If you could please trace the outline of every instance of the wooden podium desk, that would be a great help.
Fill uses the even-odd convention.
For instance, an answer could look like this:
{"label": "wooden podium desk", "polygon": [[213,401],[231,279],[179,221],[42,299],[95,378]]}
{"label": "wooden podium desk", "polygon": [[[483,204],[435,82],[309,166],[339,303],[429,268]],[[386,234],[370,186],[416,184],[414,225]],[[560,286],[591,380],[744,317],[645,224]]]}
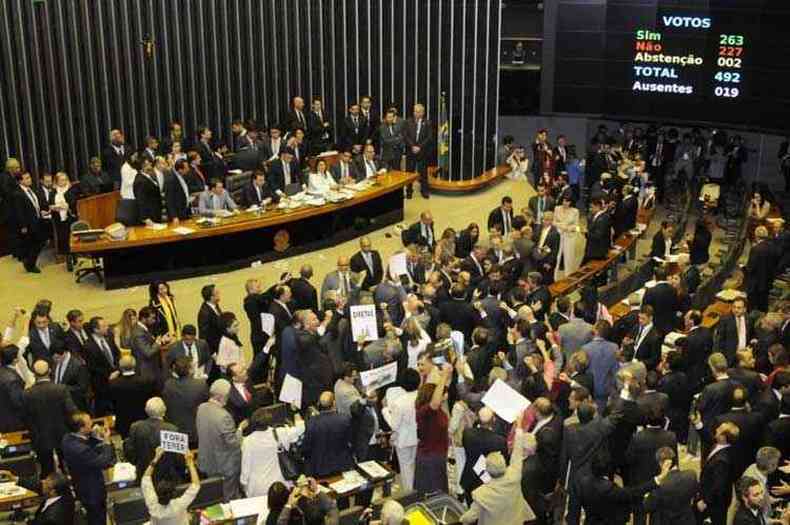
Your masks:
{"label": "wooden podium desk", "polygon": [[195,220],[182,221],[179,226],[194,230],[186,235],[178,234],[170,223],[165,230],[156,230],[142,226],[129,227],[127,240],[115,241],[105,237],[93,242],[81,242],[72,235],[71,251],[76,254],[88,254],[103,258],[106,289],[113,289],[150,283],[154,279],[170,280],[231,271],[245,267],[256,261],[267,262],[339,244],[403,220],[404,205],[402,188],[417,178],[415,173],[392,171],[378,177],[374,186],[357,194],[353,199],[336,204],[330,203],[316,207],[302,207],[292,210],[271,209],[262,213],[244,212],[222,220],[218,225],[207,227],[197,225]]}

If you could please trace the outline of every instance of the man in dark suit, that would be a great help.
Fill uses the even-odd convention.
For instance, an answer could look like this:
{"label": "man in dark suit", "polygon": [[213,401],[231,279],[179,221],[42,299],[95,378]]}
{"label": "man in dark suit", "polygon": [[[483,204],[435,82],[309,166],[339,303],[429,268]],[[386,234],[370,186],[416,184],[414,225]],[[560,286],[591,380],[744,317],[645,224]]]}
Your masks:
{"label": "man in dark suit", "polygon": [[532,215],[533,225],[533,230],[537,231],[542,224],[543,214],[554,209],[555,205],[554,199],[548,195],[547,189],[543,184],[539,184],[537,188],[537,194],[529,199],[528,203],[528,207]]}
{"label": "man in dark suit", "polygon": [[714,445],[713,440],[716,418],[730,410],[733,390],[737,386],[727,375],[727,361],[721,353],[713,353],[707,361],[714,381],[703,388],[698,398],[697,405],[702,431],[700,435],[703,462]]}
{"label": "man in dark suit", "polygon": [[49,379],[50,371],[48,363],[43,360],[39,360],[34,363],[33,370],[37,382],[24,393],[24,417],[27,427],[31,433],[31,440],[41,468],[41,475],[45,477],[52,473],[55,469],[53,452],[57,451],[59,459],[63,457],[61,446],[63,437],[68,431],[67,424],[70,416],[78,411],[66,385],[55,384]]}
{"label": "man in dark suit", "polygon": [[181,431],[177,426],[164,420],[167,409],[163,400],[158,397],[152,397],[145,403],[145,411],[148,417],[133,423],[130,428],[128,437],[123,442],[124,455],[127,460],[135,465],[138,483],[154,457],[156,450],[161,445],[161,430],[176,432]]}
{"label": "man in dark suit", "polygon": [[768,312],[769,293],[773,284],[777,262],[773,248],[768,240],[768,229],[764,226],[758,226],[755,230],[755,242],[752,246],[744,273],[746,281],[746,289],[749,302],[752,308],[764,312]]}
{"label": "man in dark suit", "polygon": [[294,159],[294,154],[292,149],[288,147],[284,147],[280,149],[279,158],[271,162],[269,174],[269,183],[273,192],[280,196],[284,195],[287,186],[302,182],[298,166]]}
{"label": "man in dark suit", "polygon": [[733,301],[730,315],[722,316],[717,326],[717,337],[719,342],[718,346],[720,350],[725,356],[730,366],[734,365],[737,350],[748,346],[752,336],[753,327],[747,315],[747,309],[746,302],[743,298],[738,298]]}
{"label": "man in dark suit", "polygon": [[58,525],[74,523],[75,517],[75,505],[70,483],[68,478],[59,472],[55,472],[43,479],[41,484],[42,490],[42,494],[47,497],[38,507],[31,521],[28,522],[29,525]]}
{"label": "man in dark suit", "polygon": [[532,432],[535,436],[538,450],[544,460],[544,477],[548,485],[555,485],[562,474],[559,467],[562,452],[563,418],[555,413],[553,403],[546,397],[540,397],[534,401],[537,420]]}
{"label": "man in dark suit", "polygon": [[540,228],[536,230],[533,238],[535,245],[533,257],[537,263],[538,269],[544,278],[544,284],[549,285],[554,282],[554,276],[560,245],[560,235],[558,230],[553,224],[553,212],[548,211],[542,214],[542,224]]}
{"label": "man in dark suit", "polygon": [[489,407],[484,407],[479,410],[479,425],[464,430],[462,440],[467,459],[460,478],[460,484],[463,489],[467,502],[471,502],[471,495],[473,490],[482,485],[482,481],[473,468],[481,455],[484,459],[489,453],[498,451],[507,457],[507,442],[505,436],[494,432],[495,416]]}
{"label": "man in dark suit", "polygon": [[201,294],[203,301],[198,314],[198,334],[199,338],[207,343],[211,356],[215,355],[218,350],[220,340],[223,334],[223,329],[220,320],[221,311],[219,303],[220,301],[220,293],[218,288],[214,284],[204,286],[201,290]]}
{"label": "man in dark suit", "polygon": [[685,314],[684,318],[686,333],[686,342],[684,356],[686,363],[686,368],[690,386],[695,391],[703,385],[703,381],[707,374],[708,370],[708,359],[713,350],[713,336],[710,329],[702,325],[702,313],[698,310],[691,310]]}
{"label": "man in dark suit", "polygon": [[161,191],[153,169],[153,163],[147,159],[141,160],[141,168],[138,172],[134,180],[133,187],[134,196],[138,211],[138,219],[140,224],[149,224],[161,222],[163,205]]}
{"label": "man in dark suit", "polygon": [[420,220],[412,224],[408,229],[403,231],[401,236],[404,246],[415,244],[426,247],[432,252],[436,242],[434,230],[434,224],[432,215],[430,211],[425,211],[420,214]]}
{"label": "man in dark suit", "polygon": [[10,345],[0,349],[0,390],[0,406],[7,407],[0,411],[0,432],[4,433],[18,431],[24,429],[23,412],[23,395],[25,386],[24,381],[17,371],[17,367],[19,356],[19,350],[15,345]]}
{"label": "man in dark suit", "polygon": [[248,379],[247,367],[242,364],[237,364],[228,365],[228,373],[231,383],[231,387],[228,399],[226,404],[226,408],[232,415],[237,426],[244,420],[250,418],[253,399],[251,390]]}
{"label": "man in dark suit", "polygon": [[590,260],[607,259],[611,243],[611,225],[609,212],[605,208],[602,200],[597,199],[591,202],[591,218],[588,227],[587,239],[584,258],[582,264]]}
{"label": "man in dark suit", "polygon": [[88,334],[84,326],[84,317],[81,311],[75,309],[67,312],[66,317],[69,326],[63,336],[63,342],[66,348],[74,355],[85,361],[85,345],[88,340]]}
{"label": "man in dark suit", "polygon": [[471,303],[466,300],[466,289],[461,285],[456,283],[450,290],[450,300],[441,303],[439,306],[440,317],[446,320],[453,330],[461,331],[464,335],[465,341],[471,341],[471,335],[472,331],[479,321],[479,315],[475,310]]}
{"label": "man in dark suit", "polygon": [[189,219],[191,215],[191,205],[192,199],[188,183],[187,182],[190,171],[189,163],[184,159],[179,159],[175,164],[174,170],[165,177],[164,190],[167,215],[168,219],[177,223],[181,220]]}
{"label": "man in dark suit", "polygon": [[264,332],[262,326],[261,314],[268,312],[277,284],[264,291],[259,280],[254,278],[248,280],[245,284],[246,295],[243,303],[244,309],[250,323],[250,337],[252,350],[254,356],[258,356],[266,343],[270,335]]}
{"label": "man in dark suit", "polygon": [[[413,110],[413,118],[407,120],[403,128],[403,135],[406,148],[406,170],[410,172],[418,171],[419,175],[421,195],[425,198],[429,198],[428,174],[428,165],[432,154],[431,149],[434,139],[435,132],[431,123],[425,117],[425,107],[421,104],[415,104]],[[411,198],[414,191],[410,183],[406,188],[406,198]]]}
{"label": "man in dark suit", "polygon": [[146,418],[144,409],[146,401],[155,395],[155,384],[139,376],[135,372],[136,363],[134,358],[130,356],[123,356],[119,362],[120,375],[111,379],[108,386],[109,396],[113,403],[115,411],[115,428],[122,437],[127,437],[131,423]]}
{"label": "man in dark suit", "polygon": [[201,165],[205,171],[208,180],[216,178],[224,180],[226,166],[221,153],[213,149],[212,145],[213,133],[211,129],[206,126],[199,126],[197,130],[197,135],[198,139],[194,145],[194,148],[200,156],[201,160]]}
{"label": "man in dark suit", "polygon": [[371,143],[377,146],[379,142],[378,131],[380,123],[380,118],[372,107],[372,97],[365,95],[360,97],[359,101],[360,109],[360,115],[364,123],[366,134],[366,139],[367,143]]}
{"label": "man in dark suit", "polygon": [[381,149],[381,160],[388,169],[395,170],[399,170],[401,166],[401,160],[404,151],[403,122],[397,119],[395,110],[391,109],[385,113],[384,120],[381,125],[378,132],[378,137]]}
{"label": "man in dark suit", "polygon": [[255,171],[250,184],[243,186],[240,204],[245,207],[258,206],[262,208],[266,206],[269,202],[275,202],[279,200],[270,187],[265,178],[265,173],[262,171]]}
{"label": "man in dark suit", "polygon": [[661,357],[661,350],[662,338],[658,333],[654,325],[654,311],[651,306],[647,305],[641,307],[639,315],[639,325],[632,337],[633,343],[633,348],[632,359],[642,362],[648,370],[654,370],[660,361]]}
{"label": "man in dark suit", "polygon": [[303,130],[307,129],[307,118],[305,114],[305,103],[303,98],[299,96],[292,97],[291,108],[286,114],[285,121],[287,129],[292,133],[298,128]]}
{"label": "man in dark suit", "polygon": [[638,318],[641,304],[641,297],[636,293],[631,293],[627,299],[628,304],[630,308],[629,312],[615,320],[608,338],[618,346],[622,344],[624,339],[633,335],[637,330],[639,322]]}
{"label": "man in dark suit", "polygon": [[29,332],[29,343],[26,349],[26,353],[30,358],[30,362],[40,359],[44,359],[52,364],[52,349],[53,345],[59,342],[63,345],[63,332],[60,326],[50,320],[48,312],[36,310],[32,314],[33,327]]}
{"label": "man in dark suit", "polygon": [[103,151],[101,160],[109,175],[115,188],[120,188],[121,182],[121,168],[133,152],[125,143],[125,137],[122,131],[117,129],[110,130],[110,141],[108,146]]}
{"label": "man in dark suit", "polygon": [[765,431],[764,444],[767,446],[772,446],[778,449],[781,453],[783,458],[790,458],[790,392],[786,392],[782,394],[779,418],[769,423]]}
{"label": "man in dark suit", "polygon": [[730,422],[739,428],[738,440],[733,445],[733,478],[739,478],[754,460],[763,437],[765,421],[761,413],[749,410],[748,404],[748,392],[742,385],[737,385],[733,390],[730,410],[714,418],[713,428],[717,428],[721,423]]}
{"label": "man in dark suit", "polygon": [[674,224],[668,221],[662,221],[660,230],[653,237],[651,248],[650,257],[654,257],[664,259],[669,255],[673,247],[673,242]]}
{"label": "man in dark suit", "polygon": [[47,224],[44,220],[48,213],[48,204],[42,193],[32,187],[32,176],[28,173],[22,173],[19,177],[19,184],[12,198],[10,206],[13,210],[13,223],[18,233],[19,251],[20,258],[26,270],[30,273],[40,273],[36,263],[47,236]]}
{"label": "man in dark suit", "polygon": [[[624,479],[627,485],[638,485],[649,481],[659,474],[661,465],[657,461],[657,452],[663,447],[668,447],[677,457],[677,441],[674,432],[663,429],[664,422],[664,410],[658,406],[652,406],[646,418],[646,425],[643,429],[636,432],[630,442],[626,451],[625,457],[627,465],[627,475]],[[643,525],[646,521],[646,511],[639,501],[634,507],[634,525]]]}
{"label": "man in dark suit", "polygon": [[618,206],[615,208],[613,225],[615,238],[635,228],[637,223],[639,205],[637,196],[630,185],[626,185],[623,189],[623,197]]}
{"label": "man in dark suit", "polygon": [[381,163],[376,160],[376,154],[374,146],[371,144],[366,144],[363,148],[363,153],[353,162],[352,169],[353,176],[356,181],[360,181],[368,179],[374,179],[378,174],[379,170],[383,169]]}
{"label": "man in dark suit", "polygon": [[56,341],[52,347],[54,367],[53,374],[54,382],[59,385],[63,385],[67,388],[74,403],[80,411],[88,411],[90,390],[90,374],[87,367],[80,357],[74,355],[65,347],[61,341]]}
{"label": "man in dark suit", "polygon": [[649,513],[651,517],[650,521],[652,525],[696,525],[696,520],[693,508],[693,499],[697,496],[698,486],[696,474],[689,470],[680,470],[676,464],[677,453],[670,447],[664,447],[658,449],[655,455],[656,464],[660,466],[667,462],[672,465],[669,471],[659,486],[651,491],[645,498],[643,502],[644,510]]}
{"label": "man in dark suit", "polygon": [[314,156],[326,151],[330,148],[331,140],[331,123],[328,121],[326,112],[323,107],[322,100],[318,97],[314,97],[311,105],[311,109],[307,116],[307,123],[306,132],[308,143],[310,147],[310,155]]}
{"label": "man in dark suit", "polygon": [[320,397],[319,404],[320,413],[307,421],[302,448],[305,458],[305,470],[308,475],[315,477],[324,477],[353,468],[354,463],[351,452],[351,442],[352,436],[351,417],[339,414],[335,409],[334,396],[331,392],[323,392]]}
{"label": "man in dark suit", "polygon": [[170,336],[167,334],[155,337],[151,331],[156,324],[157,320],[156,311],[151,307],[147,306],[140,309],[138,316],[138,323],[132,328],[130,336],[130,343],[132,354],[137,363],[137,372],[139,376],[160,386],[164,378],[161,366],[161,352],[170,342]]}
{"label": "man in dark suit", "polygon": [[349,106],[347,115],[344,120],[343,127],[343,134],[340,142],[343,147],[351,149],[354,154],[360,154],[367,138],[367,129],[364,121],[360,114],[360,108],[358,103],[352,102]]}
{"label": "man in dark suit", "polygon": [[196,447],[198,439],[196,425],[196,416],[198,406],[209,399],[209,391],[205,379],[194,378],[194,370],[193,361],[188,356],[182,356],[175,359],[171,367],[175,376],[166,381],[162,391],[162,398],[167,408],[166,419],[178,427],[180,431],[189,434],[190,449]]}
{"label": "man in dark suit", "polygon": [[[700,494],[695,506],[698,513],[699,522],[708,517],[713,524],[726,524],[727,510],[732,499],[732,491],[735,480],[733,465],[733,450],[732,445],[738,440],[739,430],[733,423],[725,422],[716,427],[713,437],[715,445],[705,458],[700,475]],[[698,420],[694,420],[695,426]]]}
{"label": "man in dark suit", "polygon": [[513,230],[513,202],[511,196],[504,196],[501,201],[501,205],[490,212],[488,218],[487,223],[489,231],[495,230],[506,236],[510,234]]}
{"label": "man in dark suit", "polygon": [[273,299],[270,304],[268,312],[273,315],[275,324],[274,329],[275,335],[278,339],[285,328],[290,325],[293,319],[294,311],[291,305],[292,297],[292,293],[290,287],[282,285],[275,287]]}
{"label": "man in dark suit", "polygon": [[658,391],[659,375],[654,369],[646,372],[645,381],[645,387],[641,393],[637,396],[636,401],[639,408],[647,421],[656,406],[660,410],[662,419],[669,409],[669,396],[661,391]]}
{"label": "man in dark suit", "polygon": [[666,269],[662,266],[656,266],[654,270],[654,275],[656,282],[655,286],[647,289],[643,299],[643,305],[648,305],[652,307],[654,311],[654,323],[658,333],[662,337],[671,332],[678,326],[678,312],[679,310],[676,291],[666,279],[667,275]]}
{"label": "man in dark suit", "polygon": [[94,394],[94,414],[99,417],[112,413],[112,405],[109,395],[109,382],[114,373],[118,370],[118,365],[120,358],[120,352],[109,330],[109,325],[105,319],[97,316],[90,319],[87,328],[89,338],[85,345],[85,357],[91,379],[92,390]]}
{"label": "man in dark suit", "polygon": [[335,162],[330,168],[330,173],[335,181],[339,184],[353,183],[355,179],[354,166],[352,162],[352,153],[350,148],[345,148],[340,151],[336,164]]}
{"label": "man in dark suit", "polygon": [[733,518],[733,525],[765,525],[769,523],[774,524],[785,524],[790,522],[790,511],[786,510],[782,513],[782,519],[766,519],[764,507],[767,495],[765,486],[762,481],[748,476],[744,476],[738,480],[735,486],[735,496],[737,499],[737,505],[735,514]]}
{"label": "man in dark suit", "polygon": [[173,364],[179,357],[187,357],[193,365],[195,374],[199,377],[203,378],[207,376],[212,366],[211,356],[207,342],[197,338],[197,331],[194,325],[187,324],[182,327],[181,334],[181,339],[175,342],[168,351],[165,357],[166,377],[170,377],[170,372]]}
{"label": "man in dark suit", "polygon": [[373,250],[371,241],[369,237],[365,236],[360,239],[360,250],[351,257],[350,262],[350,268],[352,272],[359,273],[366,271],[365,278],[361,285],[362,289],[368,290],[381,282],[383,278],[383,266],[380,254],[377,250]]}
{"label": "man in dark suit", "polygon": [[107,496],[104,477],[104,469],[111,467],[114,463],[115,457],[113,446],[111,442],[110,429],[106,427],[99,427],[94,431],[92,427],[92,421],[89,414],[78,412],[73,414],[69,422],[71,432],[63,437],[62,445],[63,457],[68,469],[77,499],[80,501],[87,514],[87,525],[106,525],[106,502]]}
{"label": "man in dark suit", "polygon": [[268,138],[263,141],[264,155],[265,159],[275,159],[279,157],[280,153],[286,146],[286,142],[282,134],[282,129],[283,127],[278,124],[270,124],[268,132]]}
{"label": "man in dark suit", "polygon": [[318,296],[316,288],[309,282],[313,275],[313,269],[311,265],[305,264],[300,268],[299,277],[292,278],[287,283],[291,291],[292,297],[293,311],[305,309],[311,310],[315,313],[318,313]]}
{"label": "man in dark suit", "polygon": [[734,381],[746,389],[748,399],[752,402],[756,401],[764,386],[763,380],[760,374],[755,371],[755,361],[752,348],[747,347],[736,352],[736,366],[728,369],[727,374]]}

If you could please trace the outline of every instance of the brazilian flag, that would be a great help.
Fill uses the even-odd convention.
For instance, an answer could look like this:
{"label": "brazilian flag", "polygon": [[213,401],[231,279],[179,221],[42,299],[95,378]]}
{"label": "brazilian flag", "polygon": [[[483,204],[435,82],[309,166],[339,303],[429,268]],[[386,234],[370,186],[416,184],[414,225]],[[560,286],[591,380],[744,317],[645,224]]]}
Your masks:
{"label": "brazilian flag", "polygon": [[449,167],[449,155],[450,141],[449,122],[447,116],[446,102],[445,93],[443,92],[440,99],[440,108],[437,147],[438,165],[440,172],[440,177],[450,180]]}

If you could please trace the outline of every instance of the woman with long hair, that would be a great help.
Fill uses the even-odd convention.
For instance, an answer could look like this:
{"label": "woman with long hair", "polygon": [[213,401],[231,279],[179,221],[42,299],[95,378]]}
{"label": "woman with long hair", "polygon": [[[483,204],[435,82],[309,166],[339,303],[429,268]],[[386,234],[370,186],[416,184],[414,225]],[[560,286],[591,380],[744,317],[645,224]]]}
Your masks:
{"label": "woman with long hair", "polygon": [[223,334],[220,340],[219,347],[216,358],[216,363],[225,374],[227,367],[232,364],[245,364],[241,341],[238,336],[240,324],[235,314],[231,312],[221,312],[220,319],[220,324],[223,330]]}
{"label": "woman with long hair", "polygon": [[480,236],[480,230],[478,224],[473,222],[471,223],[463,230],[459,234],[455,244],[455,256],[461,259],[468,257],[472,250],[475,244],[477,244]]}
{"label": "woman with long hair", "polygon": [[151,333],[155,336],[169,334],[172,340],[176,340],[180,335],[180,325],[175,304],[174,297],[167,282],[163,281],[154,281],[149,286],[149,305],[156,311],[157,317],[157,324],[151,329]]}
{"label": "woman with long hair", "polygon": [[415,403],[418,441],[416,459],[415,482],[415,490],[424,493],[441,491],[448,493],[447,458],[449,443],[449,417],[442,407],[445,397],[445,388],[453,371],[449,365],[445,365],[438,377],[437,384],[425,383],[419,387]]}
{"label": "woman with long hair", "polygon": [[323,195],[334,189],[338,188],[338,184],[329,172],[327,168],[327,162],[323,159],[319,159],[316,164],[316,168],[315,172],[309,174],[307,192],[312,194]]}
{"label": "woman with long hair", "polygon": [[417,370],[417,363],[419,354],[423,352],[431,342],[431,339],[427,332],[425,331],[416,317],[412,316],[406,322],[403,333],[406,341],[407,358],[408,362],[408,368]]}
{"label": "woman with long hair", "polygon": [[555,270],[555,280],[559,280],[561,277],[560,273],[567,277],[579,268],[580,260],[577,253],[578,240],[580,232],[579,227],[579,210],[573,206],[572,198],[566,194],[560,203],[554,210],[554,225],[559,230],[561,238],[560,249]]}
{"label": "woman with long hair", "polygon": [[137,312],[133,309],[129,308],[124,310],[120,319],[114,326],[113,332],[117,335],[118,339],[117,343],[119,348],[129,350],[131,347],[131,331],[137,324]]}
{"label": "woman with long hair", "polygon": [[58,260],[62,262],[63,256],[67,257],[70,253],[69,245],[70,243],[70,228],[76,219],[76,193],[66,173],[62,172],[58,172],[55,177],[54,191],[50,193],[48,205],[51,213],[51,218],[54,228],[55,234],[56,256]]}
{"label": "woman with long hair", "polygon": [[434,259],[439,260],[444,256],[454,257],[456,253],[456,231],[452,228],[446,228],[443,232],[434,249]]}

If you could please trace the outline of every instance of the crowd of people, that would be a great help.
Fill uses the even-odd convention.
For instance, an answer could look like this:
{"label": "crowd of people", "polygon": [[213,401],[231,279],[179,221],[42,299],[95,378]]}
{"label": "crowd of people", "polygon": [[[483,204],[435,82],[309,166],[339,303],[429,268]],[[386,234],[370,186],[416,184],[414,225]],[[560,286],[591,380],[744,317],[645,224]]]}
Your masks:
{"label": "crowd of people", "polygon": [[[401,491],[447,492],[468,504],[462,523],[506,524],[567,522],[595,524],[680,523],[745,524],[790,523],[790,513],[776,510],[790,494],[790,307],[769,307],[762,286],[750,289],[711,330],[691,302],[710,247],[710,222],[700,220],[692,236],[678,236],[666,221],[652,239],[651,256],[662,260],[679,253],[678,263],[655,262],[653,287],[627,298],[632,310],[616,320],[598,298],[596,282],[584,286],[577,300],[551,294],[550,284],[587,261],[607,258],[614,238],[633,228],[654,173],[638,153],[626,155],[590,184],[586,221],[575,206],[580,191],[562,171],[539,174],[536,195],[518,207],[510,196],[488,214],[484,231],[476,221],[457,231],[447,226],[438,236],[429,209],[402,231],[404,268],[363,236],[354,255],[338,257],[336,269],[317,280],[311,264],[302,264],[298,275],[283,273],[267,289],[258,278],[247,280],[242,308],[250,323],[250,336],[243,339],[235,307],[222,302],[222,285],[204,285],[198,313],[179,310],[168,282],[151,283],[149,305],[126,310],[117,323],[73,309],[61,320],[50,301],[40,300],[27,315],[17,309],[2,337],[0,379],[0,434],[28,428],[44,482],[42,491],[56,499],[40,511],[74,512],[69,485],[92,525],[106,522],[106,491],[102,472],[121,458],[134,465],[153,523],[182,519],[202,477],[222,476],[225,499],[268,495],[269,523],[337,523],[337,502],[318,488],[317,481],[371,459],[387,463],[398,471]],[[483,400],[492,387],[503,383],[527,399],[530,406],[510,422]],[[748,266],[757,273],[785,242],[760,226]],[[350,309],[357,304],[375,307],[378,338],[353,337]],[[161,430],[185,432],[198,459],[157,451]],[[378,389],[363,386],[360,373],[396,361],[397,381]],[[291,401],[286,425],[269,408],[295,378],[301,385],[300,402]],[[107,428],[93,427],[92,418],[111,414],[123,446],[117,447]],[[288,449],[303,460],[297,476],[284,468],[277,455]],[[403,508],[387,501],[386,524],[402,521]],[[700,475],[680,464],[691,456],[699,456]],[[684,334],[665,352],[664,340],[675,331]],[[181,481],[191,485],[182,496],[174,490]],[[628,152],[628,142],[613,149]]]}

